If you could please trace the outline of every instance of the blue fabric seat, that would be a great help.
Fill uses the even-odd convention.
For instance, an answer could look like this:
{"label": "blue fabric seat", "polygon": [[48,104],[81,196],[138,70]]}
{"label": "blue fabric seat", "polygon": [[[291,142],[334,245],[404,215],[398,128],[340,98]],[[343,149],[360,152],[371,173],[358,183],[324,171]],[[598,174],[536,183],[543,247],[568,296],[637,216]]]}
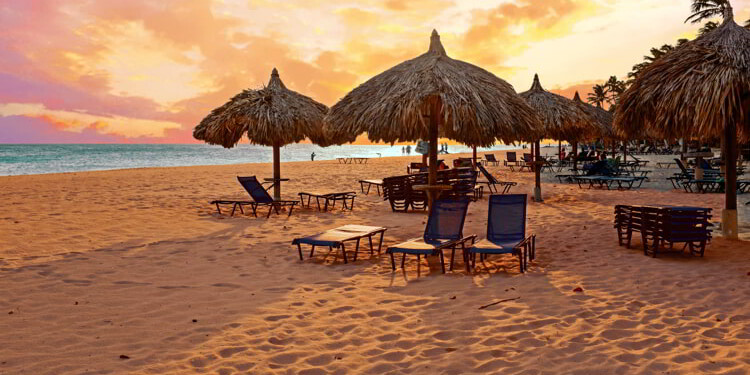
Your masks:
{"label": "blue fabric seat", "polygon": [[468,249],[468,256],[465,256],[467,271],[476,266],[476,254],[480,254],[480,261],[490,254],[510,254],[519,257],[519,267],[522,273],[527,269],[529,259],[533,260],[535,256],[535,235],[526,236],[526,204],[527,196],[523,194],[512,194],[508,195],[490,195],[487,231],[487,238],[476,243]]}
{"label": "blue fabric seat", "polygon": [[463,227],[470,200],[465,198],[445,200],[436,200],[428,218],[423,237],[409,240],[389,247],[386,252],[390,254],[393,270],[396,270],[394,254],[398,253],[402,254],[402,269],[407,255],[416,255],[419,263],[421,256],[436,255],[440,256],[442,272],[445,272],[443,249],[452,248],[451,259],[451,265],[457,245],[464,248],[467,241],[474,241],[475,236],[463,237]]}

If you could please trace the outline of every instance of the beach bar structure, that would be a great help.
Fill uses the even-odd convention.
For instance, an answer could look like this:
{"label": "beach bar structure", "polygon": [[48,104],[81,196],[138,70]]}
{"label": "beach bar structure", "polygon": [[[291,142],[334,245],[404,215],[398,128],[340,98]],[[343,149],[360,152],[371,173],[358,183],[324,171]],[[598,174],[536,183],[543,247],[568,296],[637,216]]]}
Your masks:
{"label": "beach bar structure", "polygon": [[351,141],[365,131],[371,141],[396,142],[410,142],[422,139],[429,139],[429,170],[428,185],[424,187],[431,200],[442,187],[437,185],[437,143],[439,137],[453,139],[469,146],[490,147],[498,140],[508,143],[538,138],[539,122],[534,112],[506,81],[477,66],[450,58],[446,53],[437,31],[433,30],[428,51],[415,58],[401,63],[373,77],[350,92],[332,107],[326,120],[326,132],[337,139],[346,138]]}
{"label": "beach bar structure", "polygon": [[750,31],[738,25],[734,20],[732,8],[727,3],[724,10],[724,21],[719,27],[692,41],[686,43],[656,61],[641,72],[629,89],[622,94],[615,116],[615,129],[625,135],[649,134],[663,139],[690,138],[698,139],[723,138],[726,170],[724,183],[725,197],[725,207],[722,213],[722,231],[725,238],[737,239],[737,178],[736,163],[738,141],[750,141]]}
{"label": "beach bar structure", "polygon": [[328,139],[323,132],[323,120],[328,110],[327,106],[308,97],[286,88],[279,76],[278,71],[274,68],[267,86],[258,90],[247,89],[236,95],[223,105],[215,109],[196,126],[193,133],[194,138],[213,144],[221,145],[226,148],[233,148],[246,133],[250,143],[273,147],[273,175],[274,199],[280,199],[280,185],[282,180],[280,176],[280,148],[285,145],[299,142],[307,138],[317,144],[324,146],[328,145]]}
{"label": "beach bar structure", "polygon": [[[535,161],[540,161],[540,139],[548,138],[567,141],[571,143],[596,131],[597,127],[592,118],[587,114],[573,101],[562,96],[544,90],[540,83],[539,76],[535,73],[531,89],[520,94],[535,111],[542,124],[542,131],[538,137],[534,139],[535,147]],[[535,164],[535,177],[534,200],[542,202],[540,164]]]}

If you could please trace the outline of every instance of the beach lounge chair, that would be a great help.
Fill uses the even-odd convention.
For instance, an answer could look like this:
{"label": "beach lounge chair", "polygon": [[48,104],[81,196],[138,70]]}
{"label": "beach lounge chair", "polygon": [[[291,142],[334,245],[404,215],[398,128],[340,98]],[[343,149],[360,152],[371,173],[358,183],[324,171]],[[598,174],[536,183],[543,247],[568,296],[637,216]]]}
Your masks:
{"label": "beach lounge chair", "polygon": [[407,167],[407,174],[420,173],[421,169],[426,167],[427,166],[423,163],[419,162],[411,162]]}
{"label": "beach lounge chair", "polygon": [[326,212],[329,208],[335,208],[336,202],[341,201],[343,204],[342,210],[347,210],[345,209],[353,210],[354,202],[356,196],[356,192],[350,191],[345,192],[333,192],[329,193],[315,192],[302,192],[298,193],[300,200],[301,206],[307,208],[311,208],[311,201],[313,197],[316,201],[317,207],[319,211]]}
{"label": "beach lounge chair", "polygon": [[389,247],[386,252],[390,254],[393,270],[396,270],[394,254],[402,254],[401,268],[403,269],[407,254],[417,255],[417,261],[421,261],[421,256],[439,255],[441,264],[442,272],[445,273],[444,250],[451,248],[451,265],[457,247],[460,246],[463,252],[468,241],[474,242],[475,235],[463,237],[463,227],[470,200],[466,198],[460,199],[436,200],[428,218],[423,237],[409,240]]}
{"label": "beach lounge chair", "polygon": [[368,238],[371,257],[374,253],[372,237],[379,234],[380,238],[377,251],[380,255],[382,245],[383,237],[386,228],[382,227],[355,225],[345,225],[312,236],[296,238],[292,241],[292,245],[297,245],[300,259],[303,260],[301,244],[311,245],[310,257],[313,257],[316,246],[323,246],[327,247],[331,250],[341,248],[343,255],[344,263],[348,263],[348,259],[345,244],[345,242],[357,241],[354,250],[353,261],[356,261],[361,239]]}
{"label": "beach lounge chair", "polygon": [[[512,187],[518,184],[514,182],[499,181],[483,166],[478,164],[478,169],[486,179],[486,181],[482,180],[477,181],[478,184],[486,184],[490,193],[496,193],[505,194],[509,192]],[[500,189],[497,188],[499,184]]]}
{"label": "beach lounge chair", "polygon": [[382,195],[381,194],[381,188],[383,185],[383,180],[381,179],[370,179],[368,180],[359,180],[360,185],[362,193],[366,194],[364,195],[369,195],[370,190],[373,185],[374,187],[375,185],[378,196]]}
{"label": "beach lounge chair", "polygon": [[492,164],[493,166],[497,166],[499,165],[499,161],[496,159],[494,154],[485,154],[484,156],[485,160],[485,164]]}
{"label": "beach lounge chair", "polygon": [[533,260],[535,256],[535,235],[527,236],[525,228],[526,220],[526,194],[513,194],[509,195],[490,195],[487,231],[487,238],[473,244],[468,250],[468,256],[465,255],[466,269],[470,271],[469,258],[471,262],[471,268],[476,267],[476,255],[480,253],[480,260],[484,260],[488,254],[510,254],[518,257],[520,270],[523,274],[528,267],[528,260]]}
{"label": "beach lounge chair", "polygon": [[244,214],[243,206],[250,206],[255,217],[257,217],[257,208],[261,206],[268,206],[269,210],[266,218],[270,217],[271,213],[275,210],[278,215],[281,208],[289,208],[288,216],[290,216],[294,208],[299,202],[295,201],[281,200],[274,200],[268,193],[265,187],[259,182],[255,176],[243,177],[238,176],[237,179],[254,201],[234,200],[215,200],[210,203],[215,204],[218,212],[221,214],[220,205],[225,204],[232,204],[233,206],[231,213],[232,217],[237,207]]}
{"label": "beach lounge chair", "polygon": [[504,162],[504,166],[516,166],[520,165],[520,162],[517,158],[516,152],[507,152],[506,154],[506,158]]}

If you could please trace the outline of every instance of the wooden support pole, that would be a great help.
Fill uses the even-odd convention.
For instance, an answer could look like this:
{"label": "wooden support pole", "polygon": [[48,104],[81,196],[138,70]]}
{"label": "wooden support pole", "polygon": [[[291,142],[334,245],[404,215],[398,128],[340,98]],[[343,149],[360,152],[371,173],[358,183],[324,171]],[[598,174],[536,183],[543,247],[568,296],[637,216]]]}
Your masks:
{"label": "wooden support pole", "polygon": [[737,158],[737,152],[736,124],[732,123],[727,126],[724,131],[726,154],[725,195],[725,208],[722,213],[722,232],[725,238],[734,239],[738,239],[737,196],[737,166],[736,162]]}
{"label": "wooden support pole", "polygon": [[[429,162],[428,185],[433,186],[437,184],[437,162],[438,158],[437,151],[437,147],[439,127],[441,103],[439,97],[432,98],[430,111],[429,126]],[[427,190],[429,210],[432,211],[433,203],[439,191],[432,189]]]}
{"label": "wooden support pole", "polygon": [[274,195],[274,199],[280,200],[281,196],[280,181],[280,145],[278,141],[273,144],[273,163]]}
{"label": "wooden support pole", "polygon": [[534,200],[537,202],[541,202],[543,201],[541,193],[541,161],[540,154],[541,156],[540,147],[540,140],[535,142],[534,167],[535,179]]}

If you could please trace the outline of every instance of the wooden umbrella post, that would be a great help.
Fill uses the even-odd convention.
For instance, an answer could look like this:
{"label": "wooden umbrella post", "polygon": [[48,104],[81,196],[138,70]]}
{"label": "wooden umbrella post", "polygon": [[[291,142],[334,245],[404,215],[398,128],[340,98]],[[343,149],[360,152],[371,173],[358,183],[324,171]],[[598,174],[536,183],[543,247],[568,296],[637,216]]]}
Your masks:
{"label": "wooden umbrella post", "polygon": [[541,169],[542,163],[540,155],[541,155],[540,150],[540,141],[537,140],[535,143],[535,152],[534,157],[535,177],[534,200],[537,202],[543,202],[541,194]]}
{"label": "wooden umbrella post", "polygon": [[[435,97],[431,101],[429,124],[429,164],[428,185],[431,187],[437,186],[437,153],[438,131],[439,123],[440,119],[439,115],[440,109],[440,101],[439,97]],[[431,212],[436,195],[438,191],[431,188],[427,191],[429,210]]]}
{"label": "wooden umbrella post", "polygon": [[273,167],[274,199],[279,201],[281,197],[280,180],[280,146],[278,141],[273,143]]}
{"label": "wooden umbrella post", "polygon": [[473,153],[472,166],[473,170],[476,170],[477,168],[477,147],[475,146],[473,146]]}
{"label": "wooden umbrella post", "polygon": [[578,143],[577,141],[573,141],[572,143],[572,147],[573,157],[572,156],[573,162],[573,170],[577,170],[578,154]]}
{"label": "wooden umbrella post", "polygon": [[725,197],[725,208],[722,212],[722,233],[725,238],[730,239],[738,239],[737,195],[737,164],[736,166],[737,152],[736,125],[732,123],[726,127],[724,131],[726,154]]}

